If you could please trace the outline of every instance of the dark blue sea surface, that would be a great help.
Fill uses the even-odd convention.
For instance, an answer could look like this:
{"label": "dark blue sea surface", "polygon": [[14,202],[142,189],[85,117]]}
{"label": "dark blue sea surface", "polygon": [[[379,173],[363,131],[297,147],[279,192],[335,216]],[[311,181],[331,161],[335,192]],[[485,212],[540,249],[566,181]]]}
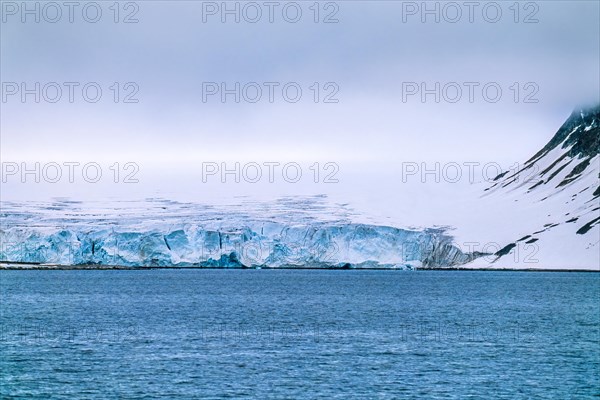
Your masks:
{"label": "dark blue sea surface", "polygon": [[539,399],[598,398],[600,394],[600,273],[456,271],[206,270],[71,271],[0,271],[0,369],[0,397],[36,399],[119,398],[170,399],[215,398],[341,398],[472,398]]}

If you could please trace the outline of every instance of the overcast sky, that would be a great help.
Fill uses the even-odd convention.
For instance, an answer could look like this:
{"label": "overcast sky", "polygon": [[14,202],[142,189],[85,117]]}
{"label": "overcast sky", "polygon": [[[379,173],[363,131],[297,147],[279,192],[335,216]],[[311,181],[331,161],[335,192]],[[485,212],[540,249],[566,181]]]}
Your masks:
{"label": "overcast sky", "polygon": [[[69,22],[69,9],[61,5],[62,16],[57,16],[55,7],[40,3],[40,23],[34,22],[35,15],[23,13],[20,2],[2,2],[1,71],[3,90],[1,125],[1,155],[3,161],[134,161],[151,169],[157,166],[173,170],[205,161],[336,161],[349,170],[372,169],[401,161],[523,161],[545,144],[576,105],[599,102],[600,12],[598,1],[555,1],[521,2],[517,11],[512,2],[480,3],[472,10],[443,3],[428,2],[428,7],[440,9],[439,23],[433,14],[422,14],[421,3],[382,1],[320,2],[318,17],[312,1],[296,3],[303,12],[298,22],[292,23],[298,7],[282,2],[273,8],[273,23],[269,22],[269,7],[258,1],[262,15],[257,18],[256,7],[240,8],[240,23],[234,21],[235,15],[221,15],[221,2],[155,1],[120,4],[118,17],[111,2],[99,2],[103,16],[94,24],[96,8],[80,2]],[[254,103],[228,95],[224,104],[219,94],[206,93],[223,83],[229,88],[255,81],[263,88],[262,98]],[[83,99],[82,86],[95,81],[102,90],[102,96],[96,104]],[[283,98],[282,87],[292,81],[302,89],[302,97],[295,104]],[[435,94],[410,94],[423,83],[432,90],[440,82],[440,103],[435,102]],[[35,94],[27,94],[22,103],[22,83],[32,90],[39,81],[41,102],[35,103]],[[45,86],[52,81],[62,86],[62,96],[55,104],[48,101],[56,98],[55,85]],[[75,82],[73,104],[64,82]],[[264,82],[275,82],[273,103]],[[498,101],[492,102],[496,86],[503,91]],[[471,103],[466,82],[471,82],[474,97]],[[119,86],[118,103],[114,103],[115,81]],[[481,88],[491,83],[488,100]],[[255,98],[254,86],[248,88],[247,98]],[[462,97],[455,103],[457,85],[461,87]],[[127,95],[138,103],[123,102]],[[128,18],[138,23],[123,23]]]}

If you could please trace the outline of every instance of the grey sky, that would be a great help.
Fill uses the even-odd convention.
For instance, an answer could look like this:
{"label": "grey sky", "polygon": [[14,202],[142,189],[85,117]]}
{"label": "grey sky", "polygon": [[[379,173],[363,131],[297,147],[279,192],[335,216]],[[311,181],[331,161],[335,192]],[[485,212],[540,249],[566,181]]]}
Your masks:
{"label": "grey sky", "polygon": [[[221,23],[219,15],[208,15],[206,24],[202,20],[203,2],[155,1],[138,3],[137,24],[113,23],[112,2],[100,2],[103,13],[100,23],[87,23],[76,9],[73,24],[65,16],[57,23],[22,21],[3,1],[1,68],[2,82],[41,82],[97,82],[104,91],[99,103],[87,103],[76,93],[74,104],[66,101],[66,91],[58,103],[20,101],[19,95],[9,96],[2,104],[2,160],[128,160],[150,165],[167,163],[173,168],[209,160],[327,160],[343,162],[350,169],[402,161],[439,160],[522,161],[544,144],[578,103],[598,102],[600,84],[600,10],[598,1],[557,1],[521,2],[517,24],[511,2],[499,2],[503,14],[498,23],[487,22],[480,11],[487,2],[478,3],[472,24],[465,13],[459,21],[434,23],[432,15],[422,24],[419,13],[402,17],[408,2],[380,1],[336,2],[338,23],[313,23],[312,2],[298,2],[304,13],[299,23],[288,23],[277,10],[274,23],[269,23],[265,14],[259,22]],[[273,104],[263,99],[257,103],[221,103],[216,95],[202,102],[202,82],[242,82],[297,82],[304,91],[301,101],[291,104],[277,95]],[[436,103],[430,95],[423,104],[417,94],[402,101],[403,82],[434,83],[462,82],[497,83],[504,92],[496,104],[484,100],[478,88],[472,104],[464,91],[461,101]],[[136,104],[113,103],[109,86],[119,81],[121,97],[128,92],[121,86],[132,81],[139,87]],[[327,81],[338,85],[337,104],[322,103]],[[319,82],[321,101],[314,104],[311,84]],[[335,9],[321,1],[319,20]],[[524,97],[536,88],[537,103],[523,103]],[[515,103],[511,86],[518,81],[520,102]],[[522,23],[531,12],[539,23]],[[135,9],[120,10],[119,20]]]}

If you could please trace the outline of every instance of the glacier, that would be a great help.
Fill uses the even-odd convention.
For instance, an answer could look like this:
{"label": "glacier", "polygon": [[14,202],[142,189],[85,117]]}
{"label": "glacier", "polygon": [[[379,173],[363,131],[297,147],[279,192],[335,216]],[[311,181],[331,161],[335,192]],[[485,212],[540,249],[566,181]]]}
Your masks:
{"label": "glacier", "polygon": [[351,222],[350,212],[339,205],[328,205],[325,198],[317,196],[303,199],[280,199],[273,201],[218,208],[206,205],[182,203],[159,199],[148,199],[139,204],[133,202],[109,204],[90,212],[91,205],[64,200],[29,205],[3,203],[2,210],[3,223],[0,229],[0,261],[60,265],[107,265],[137,267],[174,267],[259,268],[387,268],[410,269],[421,267],[451,267],[467,263],[481,254],[464,252],[453,243],[445,228],[411,229]]}
{"label": "glacier", "polygon": [[226,196],[218,201],[210,198],[212,191],[205,190],[187,199],[146,198],[138,200],[92,199],[80,202],[69,198],[54,198],[48,201],[0,201],[0,269],[10,263],[80,266],[247,268],[413,268],[547,269],[599,270],[600,266],[600,106],[575,109],[546,145],[517,169],[502,172],[490,181],[477,182],[445,192],[439,189],[408,192],[404,187],[401,196],[396,187],[386,193],[376,192],[376,202],[369,190],[344,192],[326,195],[265,197]]}

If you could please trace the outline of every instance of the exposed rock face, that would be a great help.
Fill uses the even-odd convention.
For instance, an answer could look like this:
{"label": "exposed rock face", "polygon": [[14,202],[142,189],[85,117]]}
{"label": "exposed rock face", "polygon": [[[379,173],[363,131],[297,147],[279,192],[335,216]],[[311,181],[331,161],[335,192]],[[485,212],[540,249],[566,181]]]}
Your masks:
{"label": "exposed rock face", "polygon": [[[598,165],[591,162],[598,156],[600,149],[600,105],[593,108],[574,111],[553,137],[542,149],[526,162],[522,168],[511,174],[507,171],[495,178],[496,184],[485,190],[494,190],[500,188],[513,188],[522,186],[529,182],[534,184],[528,187],[527,194],[536,188],[539,192],[543,189],[542,185],[553,186],[554,190],[565,186],[590,172],[595,172],[598,179]],[[598,197],[598,180],[590,192],[594,197]]]}

